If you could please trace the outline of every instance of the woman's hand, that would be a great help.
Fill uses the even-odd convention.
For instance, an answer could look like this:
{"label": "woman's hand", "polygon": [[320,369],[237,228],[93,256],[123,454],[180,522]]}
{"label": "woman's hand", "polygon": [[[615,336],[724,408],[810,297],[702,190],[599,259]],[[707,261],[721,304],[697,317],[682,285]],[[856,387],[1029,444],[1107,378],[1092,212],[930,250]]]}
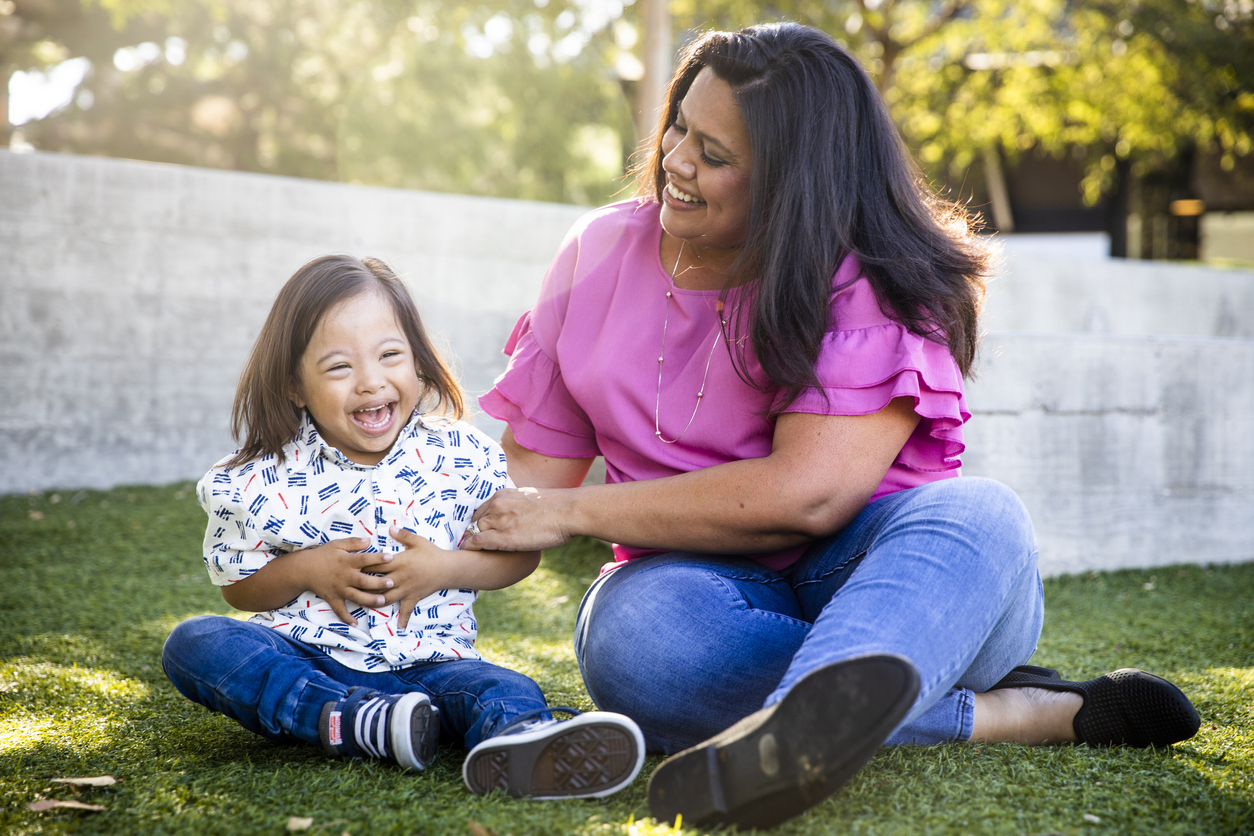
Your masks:
{"label": "woman's hand", "polygon": [[470,550],[537,551],[562,545],[571,539],[569,527],[569,511],[561,500],[566,491],[554,488],[540,489],[530,487],[518,489],[501,489],[476,511],[472,518],[481,533],[469,536],[462,542],[462,548]]}
{"label": "woman's hand", "polygon": [[381,575],[387,579],[390,589],[381,597],[385,604],[398,604],[398,628],[405,629],[417,603],[439,590],[455,586],[453,575],[455,552],[444,550],[414,532],[393,526],[390,531],[391,536],[405,547],[404,551],[388,554],[373,554],[378,563],[365,567],[364,571]]}

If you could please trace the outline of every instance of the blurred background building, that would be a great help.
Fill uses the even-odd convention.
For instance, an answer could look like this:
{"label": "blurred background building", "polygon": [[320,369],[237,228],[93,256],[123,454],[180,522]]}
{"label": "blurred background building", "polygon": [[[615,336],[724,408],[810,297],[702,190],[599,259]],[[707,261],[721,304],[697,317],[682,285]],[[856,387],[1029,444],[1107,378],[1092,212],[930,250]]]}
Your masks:
{"label": "blurred background building", "polygon": [[479,2],[270,0],[0,0],[0,146],[130,158],[375,185],[595,205],[622,193],[634,152],[650,132],[676,50],[703,30],[786,18],[821,27],[848,46],[873,74],[926,177],[952,199],[967,202],[988,228],[1006,232],[1106,232],[1112,256],[1254,263],[1254,5],[1248,0],[777,0],[483,0]]}

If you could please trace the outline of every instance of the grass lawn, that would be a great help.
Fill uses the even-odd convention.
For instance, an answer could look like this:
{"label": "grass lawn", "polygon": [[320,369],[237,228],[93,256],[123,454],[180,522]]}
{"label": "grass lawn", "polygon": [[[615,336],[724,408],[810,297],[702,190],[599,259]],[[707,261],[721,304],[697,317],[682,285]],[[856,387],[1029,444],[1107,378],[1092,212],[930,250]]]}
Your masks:
{"label": "grass lawn", "polygon": [[[163,676],[158,659],[163,639],[178,622],[194,614],[230,612],[203,569],[199,553],[205,519],[187,485],[0,497],[0,637],[0,834],[82,833],[285,834],[290,817],[312,818],[309,834],[471,834],[597,834],[633,836],[699,832],[656,824],[648,815],[644,789],[657,757],[630,788],[607,800],[540,803],[469,795],[460,779],[462,753],[446,748],[428,772],[415,776],[381,764],[327,759],[316,747],[278,747],[181,698]],[[1190,566],[1059,578],[1046,582],[1047,617],[1037,663],[1059,668],[1068,678],[1085,678],[1128,664],[1173,678],[1192,697],[1203,719],[1200,735],[1170,751],[961,745],[883,750],[849,785],[825,803],[774,831],[779,834],[1253,833],[1254,825],[1254,564],[1206,568]],[[551,703],[591,708],[573,659],[570,638],[579,597],[609,554],[599,542],[578,541],[548,554],[541,569],[521,585],[480,598],[481,646],[489,658],[525,672],[540,683]],[[108,808],[103,812],[27,809],[38,799],[71,799]],[[119,785],[75,791],[52,778],[113,775]]]}

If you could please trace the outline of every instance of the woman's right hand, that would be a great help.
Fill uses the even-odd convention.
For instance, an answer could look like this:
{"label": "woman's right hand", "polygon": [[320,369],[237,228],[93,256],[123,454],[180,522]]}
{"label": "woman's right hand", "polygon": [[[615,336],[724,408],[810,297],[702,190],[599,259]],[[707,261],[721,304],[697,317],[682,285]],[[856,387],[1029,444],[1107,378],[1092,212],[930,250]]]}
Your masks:
{"label": "woman's right hand", "polygon": [[471,520],[478,526],[479,533],[466,537],[460,548],[471,550],[520,551],[538,551],[559,546],[570,540],[572,535],[568,528],[569,514],[561,498],[570,491],[556,488],[541,489],[530,487],[518,489],[500,489],[476,511]]}

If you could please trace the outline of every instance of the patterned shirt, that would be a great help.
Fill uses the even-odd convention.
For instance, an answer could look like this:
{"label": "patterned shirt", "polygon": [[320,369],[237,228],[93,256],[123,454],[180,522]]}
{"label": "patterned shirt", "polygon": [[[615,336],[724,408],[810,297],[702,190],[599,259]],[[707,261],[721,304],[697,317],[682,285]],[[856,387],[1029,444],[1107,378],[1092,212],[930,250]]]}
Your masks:
{"label": "patterned shirt", "polygon": [[[280,464],[272,454],[233,468],[215,466],[198,484],[197,495],[209,518],[204,545],[205,564],[214,583],[221,586],[240,581],[262,568],[276,556],[348,537],[367,537],[372,552],[397,552],[404,548],[387,534],[391,523],[419,534],[443,549],[456,549],[475,509],[499,489],[511,486],[502,449],[479,430],[463,422],[414,414],[383,461],[373,466],[354,463],[324,441],[306,413],[296,439],[284,447],[285,460]],[[250,619],[304,643],[317,646],[341,664],[361,672],[403,668],[420,661],[481,658],[474,646],[477,628],[472,609],[476,591],[445,588],[418,602],[404,631],[397,626],[398,604],[373,609],[349,603],[356,627],[341,622],[324,600],[307,591],[283,607]]]}

